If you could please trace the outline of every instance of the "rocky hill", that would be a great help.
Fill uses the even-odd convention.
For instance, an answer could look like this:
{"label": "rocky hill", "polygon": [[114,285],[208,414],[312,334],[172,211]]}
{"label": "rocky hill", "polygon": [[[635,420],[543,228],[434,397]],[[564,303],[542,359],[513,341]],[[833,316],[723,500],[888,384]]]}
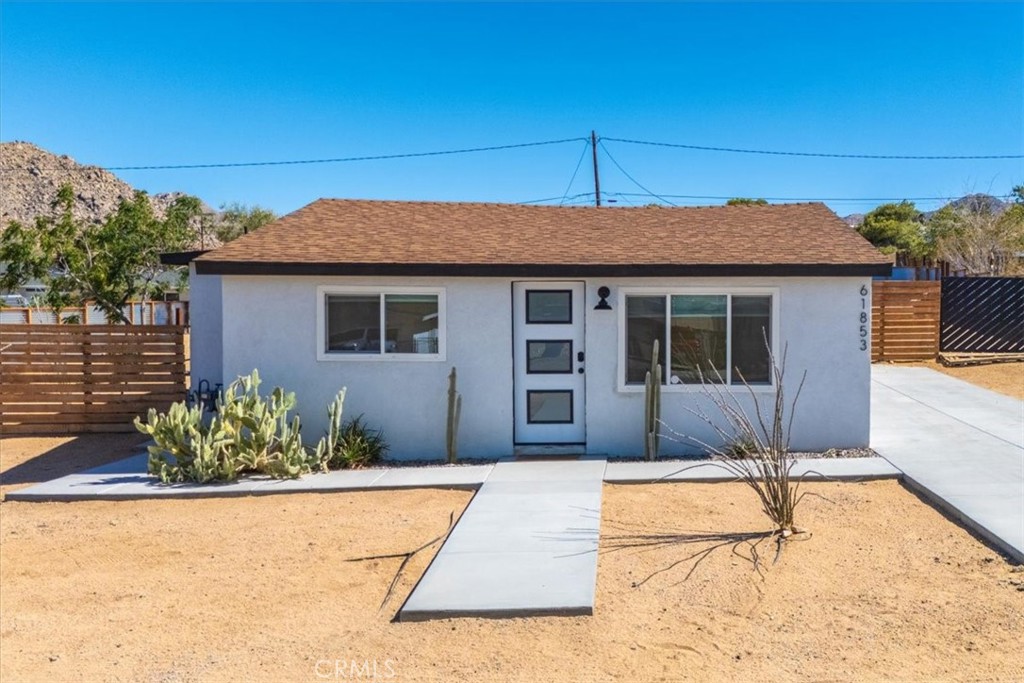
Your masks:
{"label": "rocky hill", "polygon": [[[51,204],[61,184],[70,183],[76,192],[75,215],[79,218],[98,223],[116,208],[119,200],[133,196],[134,188],[112,173],[96,166],[83,165],[66,155],[56,155],[28,142],[7,142],[0,145],[0,231],[11,221],[31,223],[35,217],[49,212]],[[172,192],[153,195],[150,198],[156,212],[161,215],[170,203],[183,193]]]}
{"label": "rocky hill", "polygon": [[[1000,214],[1012,204],[994,196],[982,193],[976,193],[963,196],[947,203],[955,208],[974,208],[985,209],[994,214]],[[850,227],[857,228],[863,223],[865,214],[861,213],[856,213],[841,217]],[[921,219],[926,221],[934,215],[936,211],[921,212]]]}
{"label": "rocky hill", "polygon": [[856,228],[860,226],[864,219],[865,214],[861,213],[856,213],[845,216],[841,218],[845,222],[851,227]]}

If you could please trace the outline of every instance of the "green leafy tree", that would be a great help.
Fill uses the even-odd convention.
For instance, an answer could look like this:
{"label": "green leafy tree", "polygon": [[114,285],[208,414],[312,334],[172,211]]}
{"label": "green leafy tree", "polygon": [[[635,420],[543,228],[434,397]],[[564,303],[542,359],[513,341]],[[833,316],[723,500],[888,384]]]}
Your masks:
{"label": "green leafy tree", "polygon": [[730,206],[743,205],[767,205],[768,203],[766,199],[760,198],[747,198],[739,197],[737,198],[732,198],[727,200],[726,205]]}
{"label": "green leafy tree", "polygon": [[74,192],[69,184],[60,188],[52,205],[52,215],[38,217],[32,227],[13,221],[0,237],[0,262],[6,263],[6,270],[0,278],[0,287],[12,291],[32,279],[42,280],[47,286],[42,303],[58,310],[91,302],[105,313],[108,320],[129,323],[123,307],[130,301],[150,298],[166,286],[157,279],[162,275],[172,271],[182,280],[185,276],[184,269],[166,267],[158,260],[161,252],[185,250],[196,241],[195,226],[202,212],[200,200],[189,196],[180,197],[171,204],[163,218],[155,216],[147,194],[138,191],[131,199],[121,200],[117,209],[100,224],[91,225],[73,216]]}
{"label": "green leafy tree", "polygon": [[934,214],[928,222],[928,239],[938,257],[948,262],[953,269],[965,271],[968,275],[1012,275],[1022,272],[1020,253],[1024,252],[1024,185],[1013,189],[1014,202],[1007,209],[1002,209],[984,195],[976,195],[954,204],[948,204]]}
{"label": "green leafy tree", "polygon": [[215,230],[216,237],[222,242],[228,242],[248,233],[253,232],[263,226],[275,220],[277,216],[273,211],[257,206],[250,207],[239,203],[233,203],[221,206],[222,214]]}
{"label": "green leafy tree", "polygon": [[883,204],[866,214],[862,223],[858,229],[859,233],[884,253],[896,255],[898,262],[904,261],[909,257],[923,257],[931,255],[931,247],[926,238],[921,214],[912,202],[903,201],[898,203]]}

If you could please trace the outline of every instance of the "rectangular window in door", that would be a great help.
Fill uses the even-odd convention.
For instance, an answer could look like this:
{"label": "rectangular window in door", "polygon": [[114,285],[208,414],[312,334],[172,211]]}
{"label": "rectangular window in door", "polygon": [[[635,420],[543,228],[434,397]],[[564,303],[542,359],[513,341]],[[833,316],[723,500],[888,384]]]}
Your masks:
{"label": "rectangular window in door", "polygon": [[571,374],[573,370],[573,340],[528,340],[526,352],[527,374]]}
{"label": "rectangular window in door", "polygon": [[527,392],[527,422],[531,424],[571,424],[573,420],[573,392],[556,390],[532,390]]}
{"label": "rectangular window in door", "polygon": [[526,323],[531,324],[572,324],[572,290],[527,290],[526,295]]}

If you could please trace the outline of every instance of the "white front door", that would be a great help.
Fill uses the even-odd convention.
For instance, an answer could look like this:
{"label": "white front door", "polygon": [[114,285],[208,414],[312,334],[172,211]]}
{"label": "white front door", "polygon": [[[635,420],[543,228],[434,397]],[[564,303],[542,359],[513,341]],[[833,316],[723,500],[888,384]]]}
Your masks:
{"label": "white front door", "polygon": [[584,282],[518,282],[513,284],[514,371],[515,443],[520,444],[581,444],[585,442],[585,413]]}

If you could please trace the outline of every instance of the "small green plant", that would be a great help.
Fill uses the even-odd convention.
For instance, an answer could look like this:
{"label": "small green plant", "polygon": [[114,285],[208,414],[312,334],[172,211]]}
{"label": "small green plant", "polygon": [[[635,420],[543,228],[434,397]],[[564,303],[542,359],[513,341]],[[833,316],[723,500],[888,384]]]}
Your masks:
{"label": "small green plant", "polygon": [[[183,402],[173,404],[165,415],[150,408],[145,424],[137,417],[134,424],[138,430],[152,437],[156,445],[149,447],[149,471],[165,483],[190,481],[199,483],[234,480],[243,473],[263,473],[275,478],[293,478],[326,466],[327,443],[337,431],[332,431],[312,450],[302,444],[299,418],[287,415],[296,405],[295,395],[276,386],[267,398],[259,395],[260,377],[255,369],[250,375],[240,377],[226,388],[216,403],[214,415],[207,420],[204,416],[205,405],[199,404],[189,407]],[[340,414],[344,393],[342,389],[329,410]]]}
{"label": "small green plant", "polygon": [[738,436],[730,442],[724,445],[722,449],[723,456],[732,459],[744,459],[754,457],[757,453],[757,445],[748,437],[742,436]]}
{"label": "small green plant", "polygon": [[457,460],[457,437],[461,415],[462,397],[456,390],[456,370],[453,366],[449,375],[446,441],[447,462],[453,465]]}
{"label": "small green plant", "polygon": [[369,428],[360,416],[342,425],[337,437],[337,441],[332,451],[332,456],[327,462],[329,469],[338,469],[345,468],[356,469],[368,467],[379,462],[387,453],[389,447],[382,430]]}
{"label": "small green plant", "polygon": [[644,459],[650,461],[657,458],[660,444],[659,424],[661,420],[661,401],[662,369],[659,363],[659,342],[656,338],[653,343],[651,366],[645,377],[645,404],[644,427]]}

